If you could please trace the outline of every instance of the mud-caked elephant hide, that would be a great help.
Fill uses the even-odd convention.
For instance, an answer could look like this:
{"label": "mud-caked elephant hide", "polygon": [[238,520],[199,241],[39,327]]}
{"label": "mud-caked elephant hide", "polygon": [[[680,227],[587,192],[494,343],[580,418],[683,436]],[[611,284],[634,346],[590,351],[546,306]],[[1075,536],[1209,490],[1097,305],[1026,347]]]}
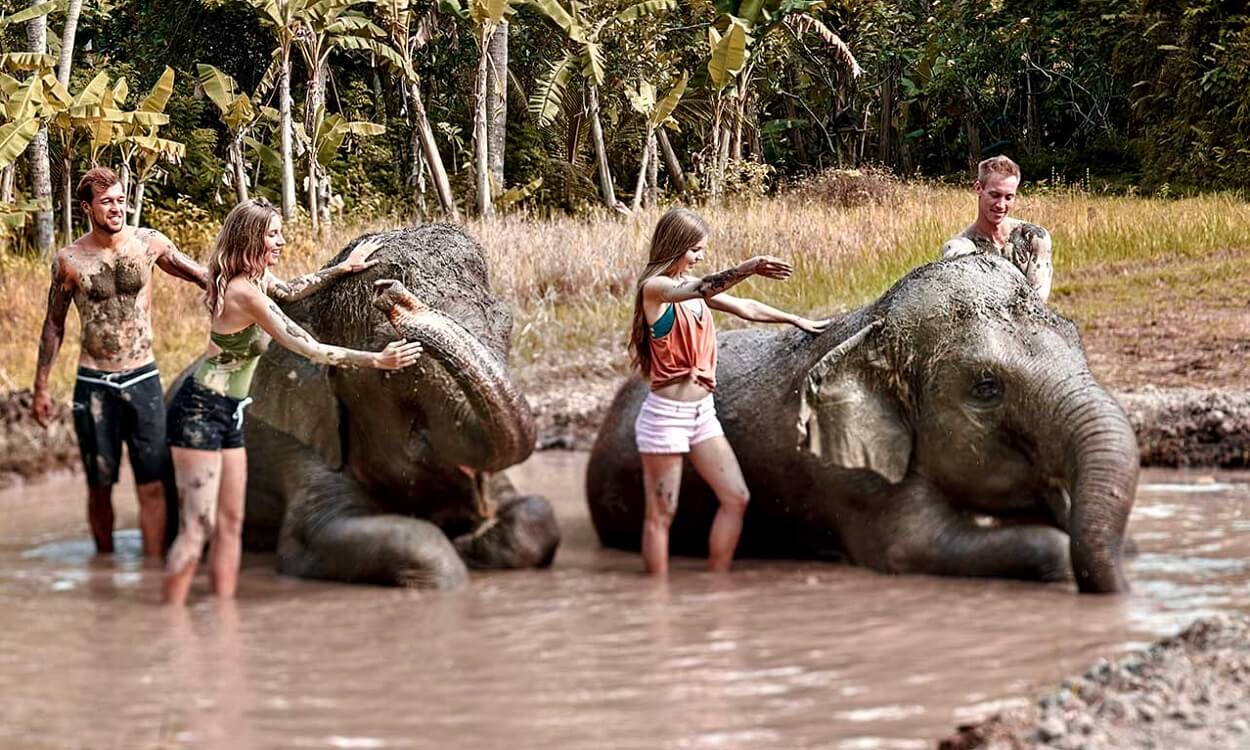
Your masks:
{"label": "mud-caked elephant hide", "polygon": [[[1092,377],[1074,324],[1048,309],[1010,263],[994,256],[970,256],[940,261],[914,270],[874,303],[846,315],[817,337],[796,330],[758,329],[722,334],[716,403],[725,432],[740,461],[751,495],[739,554],[844,560],[885,572],[1055,580],[1073,577],[1082,592],[1114,592],[1128,588],[1120,563],[1125,527],[1135,494],[1139,458],[1135,436],[1121,407]],[[594,526],[605,545],[637,550],[643,523],[643,482],[632,427],[648,385],[636,377],[620,389],[595,443],[588,467],[587,494]],[[687,464],[670,542],[674,553],[705,554],[707,534],[717,505],[713,495]]]}
{"label": "mud-caked elephant hide", "polygon": [[[322,366],[273,345],[258,363],[246,429],[249,469],[244,539],[250,549],[277,549],[279,572],[302,577],[447,589],[464,585],[467,569],[514,568],[550,565],[561,537],[551,506],[542,497],[518,495],[501,471],[531,455],[536,437],[532,414],[507,369],[512,319],[508,306],[491,295],[482,248],[458,229],[444,224],[373,234],[383,245],[371,258],[380,262],[283,309],[322,342],[377,352],[397,337],[421,342],[425,350],[416,365],[397,372]],[[359,239],[329,263],[342,261]]]}

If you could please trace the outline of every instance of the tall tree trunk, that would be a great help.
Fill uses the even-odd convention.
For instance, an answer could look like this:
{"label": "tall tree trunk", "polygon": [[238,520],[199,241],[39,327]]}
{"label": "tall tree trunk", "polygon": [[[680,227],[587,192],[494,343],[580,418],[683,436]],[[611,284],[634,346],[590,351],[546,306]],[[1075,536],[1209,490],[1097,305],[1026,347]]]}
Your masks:
{"label": "tall tree trunk", "polygon": [[134,217],[133,226],[140,227],[141,216],[144,198],[145,186],[145,181],[141,179],[135,184]]}
{"label": "tall tree trunk", "polygon": [[320,170],[316,152],[312,142],[324,115],[325,92],[327,67],[325,62],[310,55],[307,59],[311,59],[313,63],[310,67],[306,94],[304,131],[309,140],[308,159],[307,207],[309,212],[311,230],[316,233],[320,230],[319,219],[321,215],[321,207],[319,201],[319,186]]}
{"label": "tall tree trunk", "polygon": [[309,213],[310,229],[315,235],[319,230],[319,213],[317,185],[318,173],[315,156],[309,159],[306,187],[306,207]]}
{"label": "tall tree trunk", "polygon": [[647,189],[645,205],[649,207],[655,207],[658,202],[658,147],[654,130],[648,138],[647,150],[648,154]]}
{"label": "tall tree trunk", "polygon": [[1025,143],[1032,152],[1040,148],[1040,138],[1041,132],[1040,115],[1038,106],[1037,95],[1032,85],[1032,79],[1030,74],[1026,72],[1025,76],[1027,103]]}
{"label": "tall tree trunk", "polygon": [[975,174],[976,168],[982,157],[980,135],[975,113],[970,113],[965,116],[965,127],[968,143],[968,164],[971,172]]}
{"label": "tall tree trunk", "polygon": [[73,208],[74,204],[72,183],[73,173],[73,165],[68,153],[62,160],[62,220],[61,229],[65,245],[73,241]]}
{"label": "tall tree trunk", "polygon": [[491,39],[489,47],[490,60],[487,78],[488,104],[487,136],[488,148],[488,157],[494,192],[502,191],[505,186],[504,163],[506,143],[509,24],[505,21],[497,29]]}
{"label": "tall tree trunk", "polygon": [[73,57],[77,25],[81,10],[83,0],[69,0],[65,24],[63,31],[57,75],[57,79],[62,86],[68,87]]}
{"label": "tall tree trunk", "polygon": [[601,122],[597,86],[589,83],[587,91],[592,140],[596,156],[600,190],[602,199],[607,207],[616,208],[616,198],[614,192],[613,182],[607,157]]}
{"label": "tall tree trunk", "polygon": [[[52,189],[48,142],[48,128],[46,123],[42,123],[39,130],[27,149],[32,191],[34,199],[47,202],[48,208],[37,211],[34,215],[34,232],[35,246],[43,257],[49,258],[54,249],[54,221],[51,205]],[[46,15],[29,21],[26,27],[28,51],[42,54],[46,52],[46,26],[47,20]],[[66,245],[73,239],[66,237]],[[32,4],[37,4],[39,0],[32,0]]]}
{"label": "tall tree trunk", "polygon": [[243,155],[243,141],[236,136],[231,142],[231,159],[235,194],[237,203],[241,203],[249,199],[248,180]]}
{"label": "tall tree trunk", "polygon": [[685,177],[681,166],[663,128],[656,129],[656,137],[665,161],[666,169],[675,190],[679,193],[684,193],[687,189]]}
{"label": "tall tree trunk", "polygon": [[482,31],[479,47],[479,58],[475,83],[475,94],[473,139],[475,158],[475,179],[477,212],[479,216],[486,217],[493,216],[493,203],[490,185],[487,124],[487,73],[489,58],[489,50],[492,32],[488,29]]}
{"label": "tall tree trunk", "polygon": [[291,67],[290,62],[290,48],[281,51],[278,80],[280,151],[282,163],[282,214],[284,222],[289,223],[294,218],[296,203],[296,189],[292,145],[293,126],[292,121],[290,86]]}
{"label": "tall tree trunk", "polygon": [[15,164],[10,164],[0,171],[0,203],[12,203],[15,199]]}
{"label": "tall tree trunk", "polygon": [[734,109],[735,113],[732,152],[734,160],[739,161],[744,159],[743,138],[743,124],[745,119],[746,97],[745,93],[740,96]]}
{"label": "tall tree trunk", "polygon": [[894,87],[893,72],[892,67],[887,73],[881,84],[880,98],[878,159],[882,165],[893,166],[894,157],[892,120],[894,109]]}
{"label": "tall tree trunk", "polygon": [[651,158],[651,153],[650,146],[652,139],[650,131],[648,131],[648,136],[644,141],[643,152],[637,180],[631,204],[631,210],[637,211],[640,206],[644,187],[646,183],[646,178],[648,170],[648,164]]}
{"label": "tall tree trunk", "polygon": [[452,222],[459,222],[460,217],[443,163],[423,103],[423,98],[417,81],[413,81],[408,84],[410,103],[413,120],[414,136],[419,140],[421,152],[431,175],[442,211]]}

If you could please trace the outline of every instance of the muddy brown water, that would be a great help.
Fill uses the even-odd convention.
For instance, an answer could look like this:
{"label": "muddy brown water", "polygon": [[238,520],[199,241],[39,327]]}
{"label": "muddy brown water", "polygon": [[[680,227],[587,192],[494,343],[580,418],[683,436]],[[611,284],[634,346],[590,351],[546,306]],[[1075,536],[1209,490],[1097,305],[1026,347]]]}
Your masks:
{"label": "muddy brown water", "polygon": [[[678,560],[666,585],[643,578],[637,556],[598,548],[580,490],[586,454],[545,453],[512,472],[524,491],[547,493],[556,506],[566,537],[552,570],[476,575],[466,592],[443,594],[298,581],[274,575],[271,557],[247,558],[237,603],[222,605],[206,595],[207,579],[197,580],[190,609],[177,613],[158,606],[160,573],[139,561],[137,531],[122,530],[114,559],[93,560],[82,510],[80,479],[68,476],[0,493],[0,747],[29,748],[753,748],[925,748],[963,722],[1018,703],[1095,660],[1170,634],[1199,615],[1221,610],[1250,611],[1250,475],[1145,471],[1130,526],[1141,552],[1128,566],[1134,593],[1118,597],[1078,597],[1066,586],[879,575],[854,567],[794,562],[742,562],[731,577],[705,575],[698,560]],[[128,486],[117,493],[121,526],[134,526],[133,496]]]}

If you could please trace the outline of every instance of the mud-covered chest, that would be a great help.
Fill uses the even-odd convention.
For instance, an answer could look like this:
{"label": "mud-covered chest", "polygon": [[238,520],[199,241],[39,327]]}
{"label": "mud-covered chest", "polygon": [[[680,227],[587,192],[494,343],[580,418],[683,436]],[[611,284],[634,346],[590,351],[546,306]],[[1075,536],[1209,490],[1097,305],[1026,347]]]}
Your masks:
{"label": "mud-covered chest", "polygon": [[151,278],[151,263],[146,257],[126,255],[115,258],[94,260],[83,264],[79,271],[80,285],[83,293],[92,300],[102,300],[120,296],[136,297],[146,286]]}

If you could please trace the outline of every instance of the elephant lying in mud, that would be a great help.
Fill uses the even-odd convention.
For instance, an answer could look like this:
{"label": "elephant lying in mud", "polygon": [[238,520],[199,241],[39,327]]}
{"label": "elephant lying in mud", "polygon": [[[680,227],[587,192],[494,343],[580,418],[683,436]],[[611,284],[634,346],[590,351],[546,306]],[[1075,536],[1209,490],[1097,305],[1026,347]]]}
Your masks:
{"label": "elephant lying in mud", "polygon": [[[1012,264],[996,256],[969,256],[940,261],[912,271],[876,302],[850,313],[816,338],[798,331],[746,330],[721,335],[717,410],[752,493],[739,554],[845,560],[884,572],[1058,580],[1073,575],[1082,592],[1114,592],[1128,589],[1120,564],[1125,526],[1134,499],[1139,461],[1135,436],[1120,406],[1091,376],[1074,324],[1047,309]],[[588,468],[587,495],[594,527],[605,546],[638,549],[643,521],[643,483],[632,427],[648,384],[634,377],[620,389],[594,445]],[[703,554],[717,501],[688,465],[669,542],[675,553]]]}
{"label": "elephant lying in mud", "polygon": [[[322,342],[376,351],[398,336],[422,342],[425,351],[415,366],[397,372],[322,367],[275,345],[261,358],[253,384],[254,402],[245,427],[249,466],[244,542],[251,549],[277,549],[279,572],[302,577],[443,588],[463,586],[467,568],[514,568],[550,565],[561,537],[551,506],[544,498],[518,495],[500,471],[529,457],[535,442],[534,418],[506,368],[512,320],[509,308],[490,294],[483,252],[475,242],[450,225],[431,225],[374,235],[384,242],[371,258],[380,263],[283,309]],[[356,242],[329,263],[341,261]]]}

